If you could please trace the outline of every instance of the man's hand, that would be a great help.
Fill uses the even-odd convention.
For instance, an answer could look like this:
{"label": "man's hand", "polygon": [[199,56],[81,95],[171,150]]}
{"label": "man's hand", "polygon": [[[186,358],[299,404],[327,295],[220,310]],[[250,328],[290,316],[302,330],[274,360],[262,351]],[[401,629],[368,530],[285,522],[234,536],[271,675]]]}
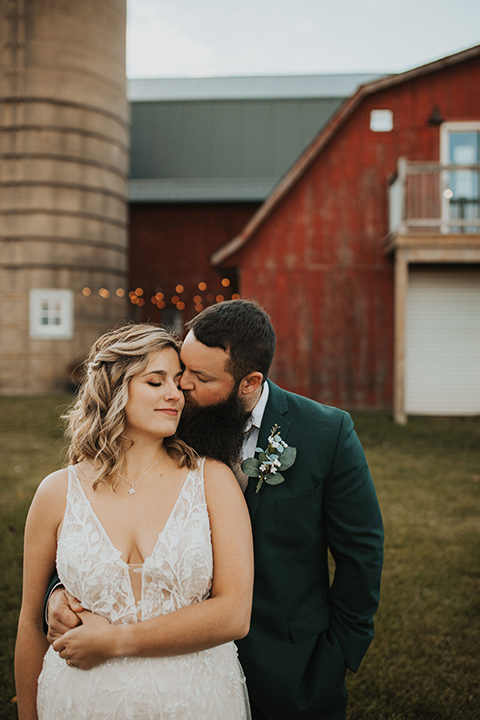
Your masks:
{"label": "man's hand", "polygon": [[85,610],[79,614],[81,626],[68,631],[53,643],[53,649],[72,667],[88,670],[114,656],[114,638],[115,628],[104,618]]}
{"label": "man's hand", "polygon": [[47,639],[51,643],[68,631],[78,626],[81,622],[78,613],[81,613],[84,609],[78,600],[75,598],[62,587],[59,587],[52,592],[48,604],[48,627]]}

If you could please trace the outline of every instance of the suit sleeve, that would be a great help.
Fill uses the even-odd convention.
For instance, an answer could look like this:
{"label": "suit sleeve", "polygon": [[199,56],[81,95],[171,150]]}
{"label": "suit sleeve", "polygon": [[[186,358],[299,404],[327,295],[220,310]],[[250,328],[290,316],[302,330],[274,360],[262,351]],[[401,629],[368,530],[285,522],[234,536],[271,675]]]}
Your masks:
{"label": "suit sleeve", "polygon": [[51,595],[53,591],[56,587],[61,586],[61,581],[60,581],[57,573],[55,572],[51,578],[46,592],[44,603],[43,628],[44,634],[47,634],[48,630],[48,604]]}
{"label": "suit sleeve", "polygon": [[337,444],[325,489],[324,504],[326,534],[330,551],[335,561],[335,572],[329,595],[330,611],[330,626],[337,637],[343,650],[347,666],[351,671],[356,671],[373,637],[374,631],[373,616],[378,606],[380,594],[380,581],[383,559],[383,522],[373,483],[363,449],[354,430],[353,423],[349,415],[345,413],[340,426]]}

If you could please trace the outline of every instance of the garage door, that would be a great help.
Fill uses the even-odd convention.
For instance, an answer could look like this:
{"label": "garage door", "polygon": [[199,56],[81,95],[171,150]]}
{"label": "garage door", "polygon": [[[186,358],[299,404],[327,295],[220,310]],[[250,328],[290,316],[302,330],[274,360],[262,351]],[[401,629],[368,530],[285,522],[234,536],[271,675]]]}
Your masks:
{"label": "garage door", "polygon": [[410,267],[406,312],[405,405],[407,414],[446,415],[465,415],[480,414],[480,270],[458,270],[418,269]]}

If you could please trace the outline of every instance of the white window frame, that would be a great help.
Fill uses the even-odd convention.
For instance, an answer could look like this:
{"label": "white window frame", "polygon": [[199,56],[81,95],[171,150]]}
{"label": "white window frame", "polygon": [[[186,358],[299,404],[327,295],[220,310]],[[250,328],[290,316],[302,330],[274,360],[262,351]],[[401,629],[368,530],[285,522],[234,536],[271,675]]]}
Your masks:
{"label": "white window frame", "polygon": [[73,291],[66,289],[31,289],[29,303],[30,315],[30,326],[29,331],[31,339],[71,339],[73,335]]}
{"label": "white window frame", "polygon": [[[468,121],[462,122],[443,122],[440,129],[440,163],[445,166],[449,165],[449,134],[453,132],[480,132],[480,121]],[[442,170],[442,233],[448,232],[450,219],[449,206],[449,199],[444,192],[448,187],[448,171]]]}

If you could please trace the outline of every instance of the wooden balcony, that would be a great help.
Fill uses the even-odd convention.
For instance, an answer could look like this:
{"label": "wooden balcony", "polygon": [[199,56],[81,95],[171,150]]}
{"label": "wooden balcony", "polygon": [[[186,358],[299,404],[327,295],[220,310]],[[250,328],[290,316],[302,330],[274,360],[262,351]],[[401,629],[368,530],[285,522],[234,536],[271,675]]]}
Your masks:
{"label": "wooden balcony", "polygon": [[438,163],[412,162],[400,157],[397,170],[389,185],[389,232],[385,241],[386,253],[401,249],[409,249],[409,259],[413,262],[480,262],[480,165],[443,165]]}
{"label": "wooden balcony", "polygon": [[436,163],[409,162],[400,158],[397,172],[389,185],[389,232],[384,242],[385,252],[393,255],[394,265],[394,412],[396,422],[405,423],[407,418],[405,406],[406,386],[406,305],[409,288],[409,278],[412,265],[476,265],[480,265],[480,165],[443,165]]}

